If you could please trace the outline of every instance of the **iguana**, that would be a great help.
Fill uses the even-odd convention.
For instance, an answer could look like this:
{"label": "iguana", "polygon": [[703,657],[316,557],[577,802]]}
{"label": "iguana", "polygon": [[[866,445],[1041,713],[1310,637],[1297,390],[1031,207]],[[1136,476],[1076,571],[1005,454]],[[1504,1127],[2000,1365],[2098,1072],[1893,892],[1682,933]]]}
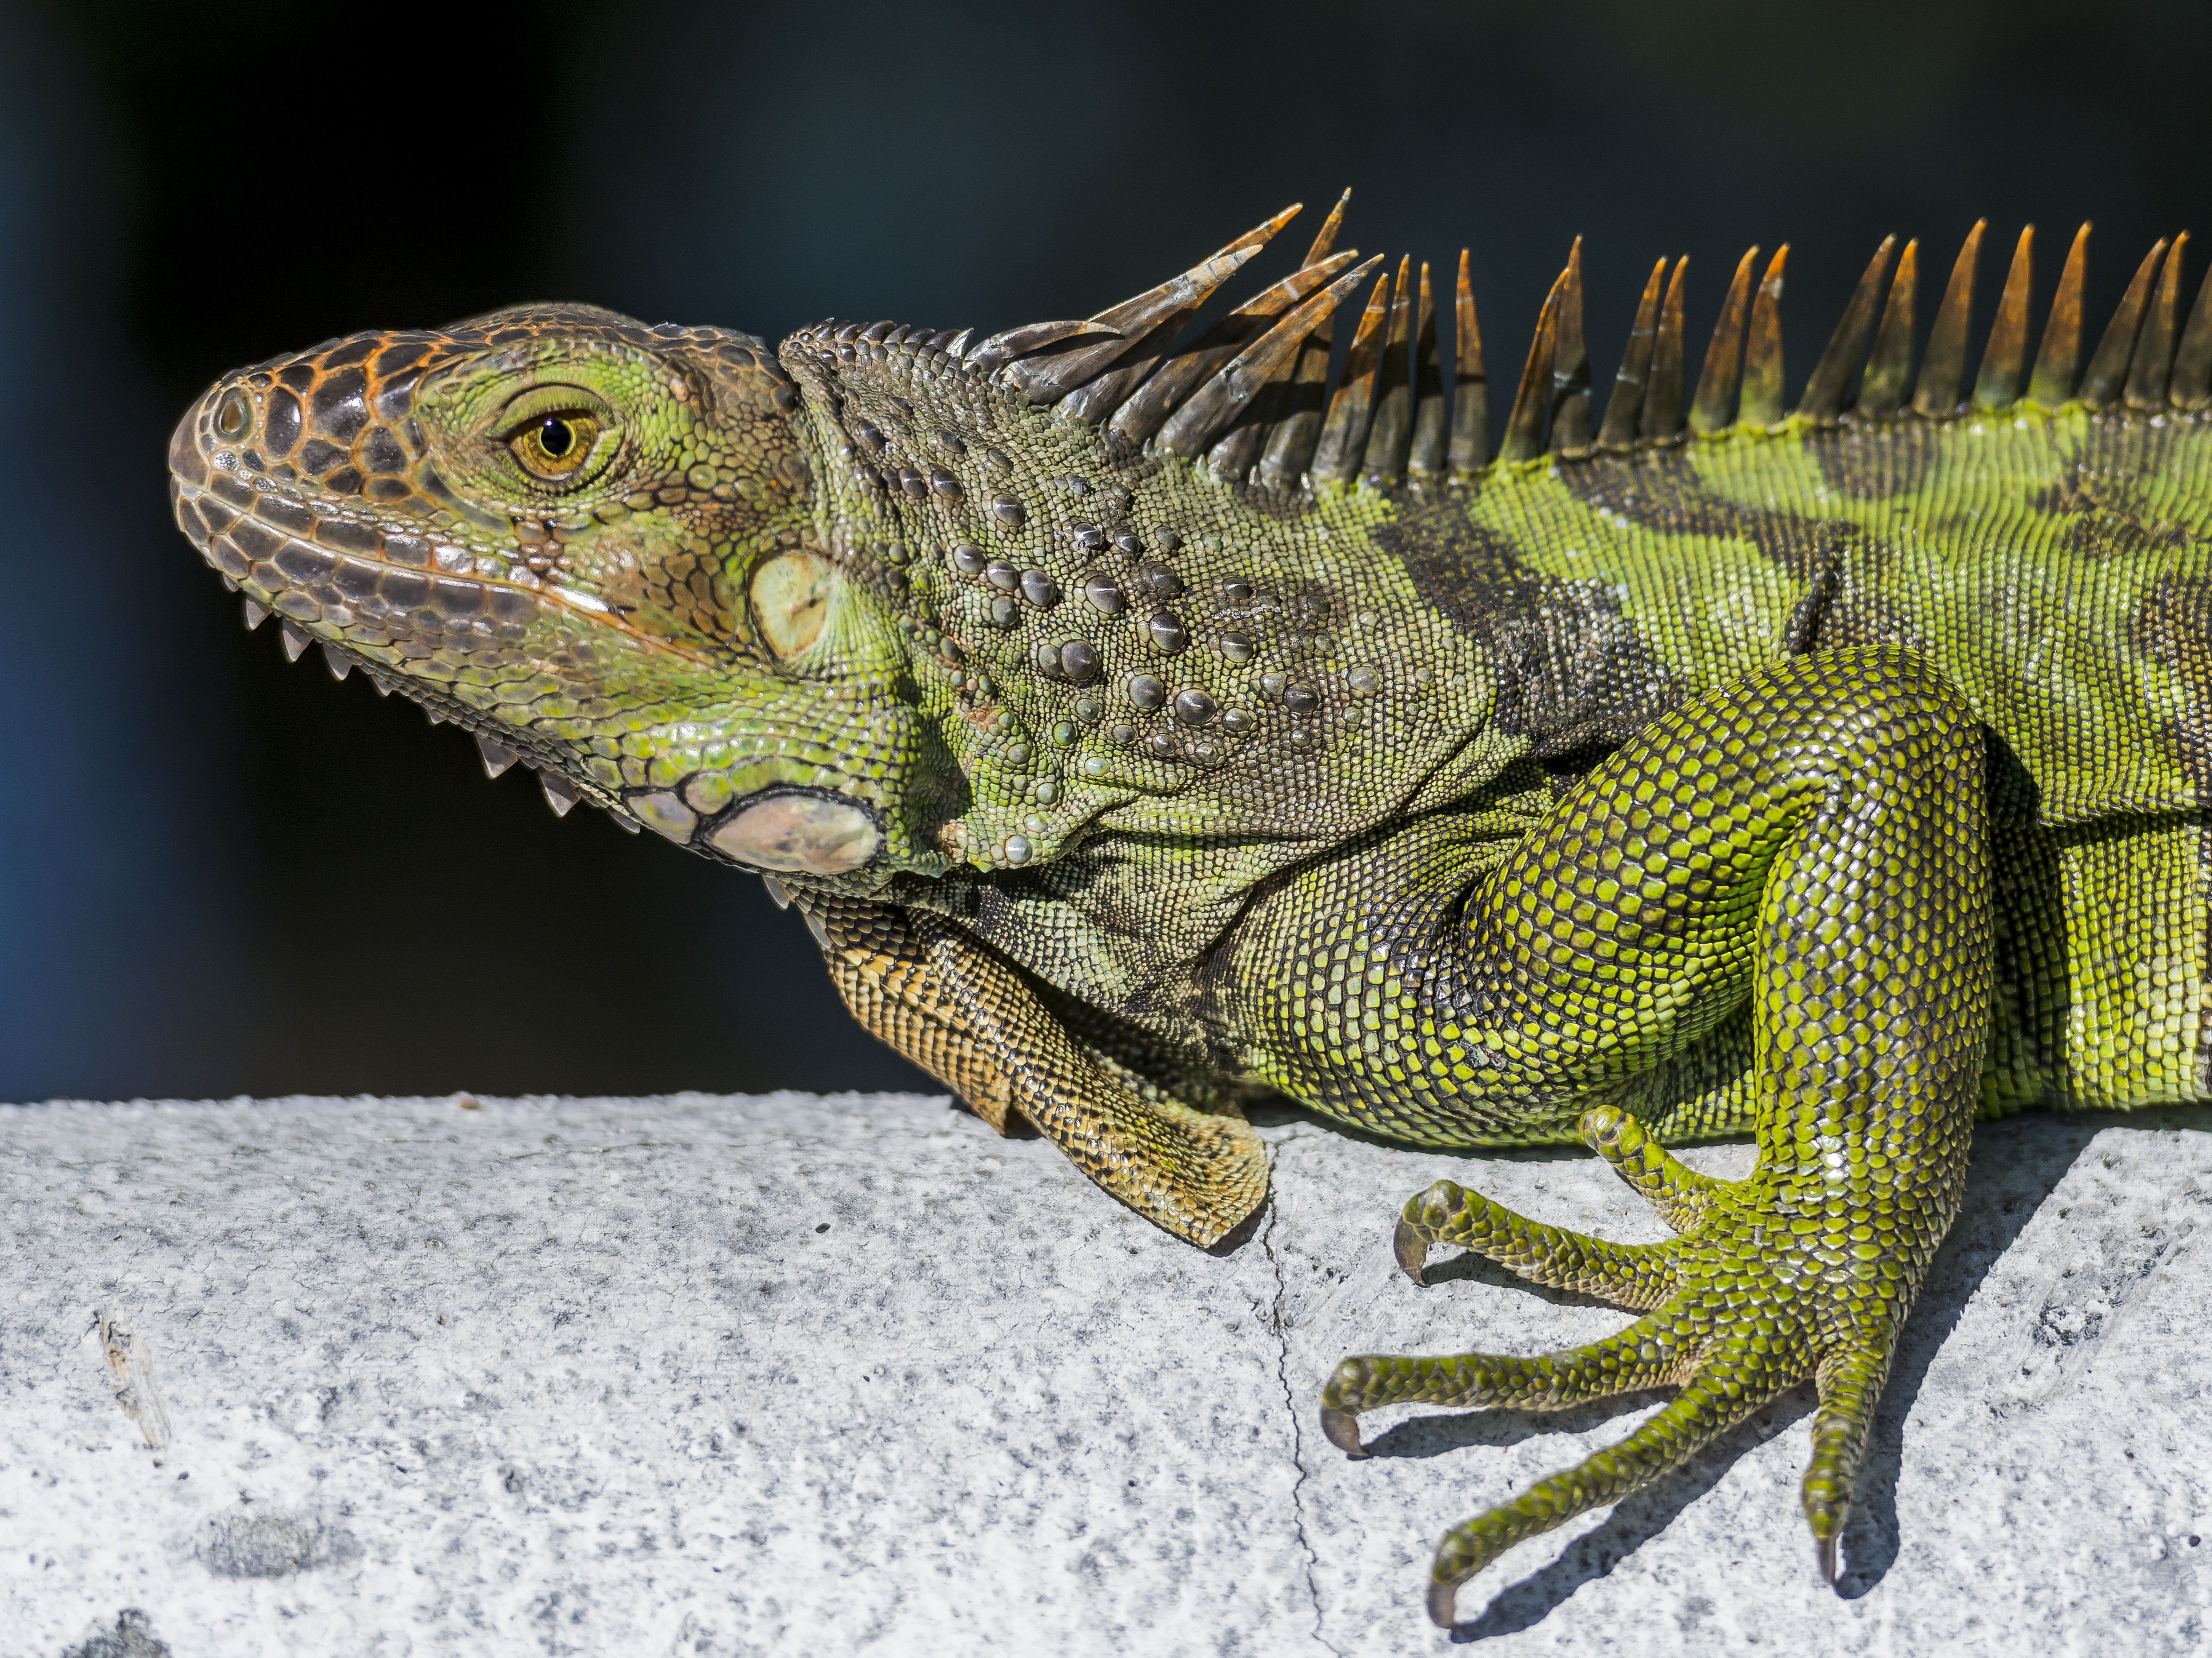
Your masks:
{"label": "iguana", "polygon": [[[1435,1554],[1429,1610],[1450,1625],[1455,1588],[1510,1546],[1661,1476],[1782,1390],[1810,1378],[1819,1395],[1802,1502],[1827,1577],[1899,1327],[1960,1201],[1973,1121],[2027,1108],[2136,1107],[2212,1095],[2206,912],[2212,859],[2212,284],[2181,320],[2182,238],[2152,249],[2081,370],[2085,227],[2071,245],[2030,367],[2031,232],[2021,232],[1972,385],[1965,378],[1980,224],[1955,260],[1914,373],[1917,244],[1880,246],[1793,409],[1786,411],[1779,306],[1787,250],[1737,265],[1693,388],[1686,377],[1685,261],[1652,267],[1611,397],[1594,426],[1578,241],[1544,304],[1495,457],[1467,253],[1444,299],[1423,266],[1336,252],[1340,200],[1297,268],[1202,328],[1201,308],[1297,211],[1291,208],[1162,285],[1094,316],[995,333],[827,320],[784,340],[531,304],[431,331],[365,332],[222,376],[182,419],[169,452],[177,521],[259,622],[473,733],[489,770],[533,767],[556,812],[580,802],[764,879],[805,917],[851,1011],[1000,1130],[1024,1118],[1117,1199],[1196,1245],[1223,1240],[1264,1200],[1265,1154],[1240,1107],[1271,1093],[1358,1128],[1437,1148],[1585,1142],[1654,1205],[1678,1236],[1626,1246],[1534,1223],[1447,1181],[1406,1205],[1395,1247],[1408,1273],[1445,1243],[1642,1314],[1616,1337],[1544,1357],[1347,1357],[1321,1391],[1327,1436],[1358,1456],[1358,1413],[1402,1401],[1546,1409],[1663,1384],[1675,1397],[1619,1444],[1449,1531]],[[1692,1172],[1666,1145],[1748,1130],[1759,1159],[1741,1181]],[[1336,373],[1334,316],[1373,277]]]}

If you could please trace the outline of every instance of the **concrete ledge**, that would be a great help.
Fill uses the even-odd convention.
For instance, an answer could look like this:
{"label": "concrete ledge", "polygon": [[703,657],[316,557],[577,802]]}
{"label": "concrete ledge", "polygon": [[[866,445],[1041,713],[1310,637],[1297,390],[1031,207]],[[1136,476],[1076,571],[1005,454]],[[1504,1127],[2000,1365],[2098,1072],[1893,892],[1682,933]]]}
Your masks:
{"label": "concrete ledge", "polygon": [[[1042,1141],[1004,1142],[939,1098],[782,1096],[582,1101],[331,1101],[0,1108],[5,1217],[0,1295],[0,1654],[107,1658],[375,1654],[1394,1654],[1447,1650],[1420,1611],[1428,1551],[1446,1525],[1626,1432],[1656,1400],[1552,1418],[1410,1412],[1374,1424],[1377,1458],[1348,1464],[1314,1430],[1317,1384],[1345,1352],[1556,1347],[1620,1328],[1624,1315],[1461,1264],[1424,1291],[1391,1269],[1389,1221],[1405,1197],[1444,1173],[1545,1219],[1635,1240],[1659,1225],[1595,1160],[1576,1153],[1445,1157],[1369,1145],[1289,1114],[1273,1122],[1275,1205],[1241,1248],[1210,1256],[1174,1242],[1094,1191]],[[1981,1131],[1967,1205],[1910,1327],[1847,1540],[1843,1595],[1818,1586],[1796,1501],[1810,1400],[1790,1394],[1681,1476],[1513,1553],[1462,1595],[1466,1638],[1511,1652],[2203,1652],[2212,1599],[2212,1112],[2026,1120]],[[1723,1145],[1692,1160],[1737,1174],[1750,1149]]]}

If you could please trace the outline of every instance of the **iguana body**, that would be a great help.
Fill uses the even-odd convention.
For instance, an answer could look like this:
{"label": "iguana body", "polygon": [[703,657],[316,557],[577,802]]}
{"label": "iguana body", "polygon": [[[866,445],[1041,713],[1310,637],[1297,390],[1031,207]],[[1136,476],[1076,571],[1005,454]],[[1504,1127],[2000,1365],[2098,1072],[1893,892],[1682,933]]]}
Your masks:
{"label": "iguana body", "polygon": [[[1962,380],[1973,242],[1936,318],[1909,408],[1913,249],[1881,251],[1794,416],[1782,413],[1778,255],[1754,296],[1746,256],[1684,422],[1682,282],[1655,270],[1604,427],[1591,432],[1578,255],[1553,291],[1496,461],[1486,455],[1481,354],[1462,259],[1455,389],[1443,387],[1426,270],[1378,283],[1327,401],[1329,315],[1369,270],[1333,253],[1334,214],[1304,265],[1190,345],[1175,343],[1194,311],[1283,221],[1099,318],[994,337],[828,323],[782,344],[572,307],[524,307],[439,332],[357,336],[224,378],[184,419],[171,450],[181,525],[260,614],[476,733],[495,772],[521,755],[561,809],[578,797],[720,860],[763,871],[804,909],[854,1013],[998,1124],[1026,1117],[1109,1191],[1194,1242],[1218,1240],[1264,1198],[1264,1156],[1237,1102],[1278,1090],[1346,1123],[1436,1146],[1589,1140],[1680,1233],[1665,1246],[1615,1246],[1532,1224],[1446,1183],[1407,1205],[1397,1249],[1416,1277],[1429,1242],[1462,1242],[1530,1276],[1648,1311],[1620,1337],[1550,1358],[1348,1359],[1323,1393],[1329,1436],[1356,1452],[1358,1411],[1396,1400],[1548,1406],[1669,1382],[1681,1393],[1626,1442],[1446,1536],[1431,1607],[1504,1547],[1657,1474],[1783,1388],[1810,1376],[1821,1394],[1804,1503],[1827,1570],[1897,1330],[1959,1201],[1972,1119],[2027,1106],[2135,1106],[2206,1097],[2212,615],[2212,307],[2179,325],[2179,259],[2153,253],[2081,381],[2079,240],[2027,388],[2025,237],[1972,394]],[[1738,1183],[1691,1174],[1660,1145],[1737,1130],[1758,1135],[1759,1171]]]}

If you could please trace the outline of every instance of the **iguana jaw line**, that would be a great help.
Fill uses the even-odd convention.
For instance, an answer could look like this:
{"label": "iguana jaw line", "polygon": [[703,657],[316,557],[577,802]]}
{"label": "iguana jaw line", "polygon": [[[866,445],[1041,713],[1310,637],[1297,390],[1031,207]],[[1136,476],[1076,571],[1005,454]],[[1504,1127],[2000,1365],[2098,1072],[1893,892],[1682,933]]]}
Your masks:
{"label": "iguana jaw line", "polygon": [[[365,553],[337,553],[270,521],[258,508],[270,500],[304,509],[316,518],[348,521],[344,514],[327,514],[311,497],[257,477],[255,505],[235,515],[278,539],[276,551],[259,559],[250,558],[235,544],[236,526],[215,533],[204,528],[210,507],[235,507],[209,490],[179,483],[178,502],[195,507],[195,518],[179,513],[179,525],[209,564],[250,599],[368,666],[392,668],[393,652],[373,650],[347,634],[361,591],[381,589],[392,577],[427,580],[433,592],[452,595],[449,607],[456,616],[483,614],[513,603],[493,595],[516,594],[532,604],[556,605],[591,623],[619,634],[637,648],[703,667],[711,665],[706,655],[645,631],[587,590],[538,577],[495,552],[477,552],[451,543],[430,541],[428,566]],[[415,700],[435,700],[422,683],[403,676],[393,682]],[[325,561],[334,561],[328,579],[319,582],[313,574],[293,580],[287,568],[316,570]]]}
{"label": "iguana jaw line", "polygon": [[[228,505],[214,493],[178,483],[179,521],[208,563],[261,609],[283,617],[288,630],[307,633],[366,665],[381,689],[395,689],[500,748],[514,748],[523,735],[514,727],[488,720],[466,702],[439,695],[437,682],[420,678],[395,665],[391,649],[371,654],[346,635],[358,604],[386,595],[390,582],[427,582],[433,591],[475,590],[465,608],[479,614],[493,611],[501,592],[553,602],[616,629],[642,647],[700,659],[629,627],[592,596],[550,586],[531,592],[504,568],[485,581],[459,574],[471,556],[452,545],[434,545],[430,572],[388,559],[334,552],[294,536],[248,512],[222,531],[207,527]],[[750,869],[784,874],[842,875],[865,866],[881,849],[884,839],[875,812],[820,788],[769,786],[738,799],[725,820],[700,837],[704,846]],[[697,818],[672,791],[647,790],[626,800],[629,816],[682,843],[688,843]],[[262,558],[251,558],[237,544],[240,522],[276,537],[276,548]],[[310,570],[332,560],[327,580],[289,580],[287,569]],[[301,496],[258,479],[275,497],[313,509]],[[533,767],[553,768],[558,756],[542,750],[529,756]],[[506,769],[487,752],[487,767]]]}

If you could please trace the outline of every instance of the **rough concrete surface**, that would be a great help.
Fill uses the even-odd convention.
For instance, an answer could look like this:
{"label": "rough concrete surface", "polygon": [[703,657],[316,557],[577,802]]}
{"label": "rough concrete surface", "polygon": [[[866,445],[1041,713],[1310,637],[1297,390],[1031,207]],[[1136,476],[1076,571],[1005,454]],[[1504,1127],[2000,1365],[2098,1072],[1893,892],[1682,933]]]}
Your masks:
{"label": "rough concrete surface", "polygon": [[[1980,1131],[1966,1206],[1909,1327],[1861,1483],[1840,1595],[1818,1584],[1796,1499],[1810,1400],[1788,1394],[1682,1473],[1514,1552],[1462,1592],[1455,1635],[1428,1626],[1420,1603],[1428,1552],[1444,1527],[1632,1428],[1656,1395],[1558,1417],[1411,1410],[1368,1418],[1375,1459],[1349,1463],[1315,1429],[1316,1391],[1336,1358],[1357,1351],[1541,1350],[1619,1328],[1626,1315],[1440,1260],[1425,1291],[1395,1275],[1387,1246],[1394,1210],[1443,1173],[1540,1218],[1628,1240],[1661,1236],[1658,1222],[1594,1158],[1574,1151],[1451,1157],[1382,1147],[1288,1114],[1272,1122],[1275,1202],[1238,1247],[1206,1254],[1171,1240],[1091,1188],[1043,1141],[1004,1141],[940,1098],[689,1096],[656,1100],[323,1100],[4,1108],[0,1337],[0,1653],[9,1658],[210,1658],[266,1654],[1045,1654],[1407,1655],[1477,1642],[1493,1653],[2196,1653],[2212,1644],[2211,1111],[2012,1121]],[[1748,1146],[1692,1152],[1709,1169],[1742,1173]]]}

